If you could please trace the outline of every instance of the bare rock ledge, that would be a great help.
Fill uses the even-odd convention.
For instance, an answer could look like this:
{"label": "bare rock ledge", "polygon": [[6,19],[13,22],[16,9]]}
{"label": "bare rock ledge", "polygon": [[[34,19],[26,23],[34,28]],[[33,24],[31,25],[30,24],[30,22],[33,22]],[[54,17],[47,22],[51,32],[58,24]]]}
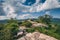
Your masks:
{"label": "bare rock ledge", "polygon": [[38,32],[35,32],[31,33],[27,33],[26,36],[24,36],[16,40],[59,40],[53,37],[49,36],[48,36],[44,34]]}

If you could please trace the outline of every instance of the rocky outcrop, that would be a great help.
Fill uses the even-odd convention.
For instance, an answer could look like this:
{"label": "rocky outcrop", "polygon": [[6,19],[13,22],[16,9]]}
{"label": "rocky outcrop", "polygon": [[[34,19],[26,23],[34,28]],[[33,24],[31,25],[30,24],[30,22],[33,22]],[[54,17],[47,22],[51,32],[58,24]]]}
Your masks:
{"label": "rocky outcrop", "polygon": [[35,33],[29,33],[25,35],[27,36],[24,36],[16,40],[57,40],[57,39],[46,35],[38,32],[33,32]]}

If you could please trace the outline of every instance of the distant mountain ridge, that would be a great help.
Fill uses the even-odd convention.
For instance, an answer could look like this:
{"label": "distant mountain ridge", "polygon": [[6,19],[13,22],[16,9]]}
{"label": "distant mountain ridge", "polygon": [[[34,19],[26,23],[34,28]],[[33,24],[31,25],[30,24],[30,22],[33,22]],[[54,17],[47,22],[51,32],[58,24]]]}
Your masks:
{"label": "distant mountain ridge", "polygon": [[[58,18],[53,18],[52,21],[55,22],[60,22],[60,19]],[[6,23],[8,21],[6,20],[0,20],[0,23]],[[30,20],[28,19],[23,19],[19,20],[16,21],[19,21]],[[37,19],[33,19],[31,20],[35,20]]]}
{"label": "distant mountain ridge", "polygon": [[60,24],[60,19],[58,18],[53,18],[52,21],[53,24]]}
{"label": "distant mountain ridge", "polygon": [[6,23],[8,21],[6,20],[0,20],[0,25],[2,23]]}

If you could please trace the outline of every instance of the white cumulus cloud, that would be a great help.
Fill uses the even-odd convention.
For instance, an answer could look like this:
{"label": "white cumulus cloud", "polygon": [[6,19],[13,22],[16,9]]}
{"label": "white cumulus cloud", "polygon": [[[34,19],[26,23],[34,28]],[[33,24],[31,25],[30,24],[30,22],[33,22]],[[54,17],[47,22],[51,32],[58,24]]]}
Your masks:
{"label": "white cumulus cloud", "polygon": [[0,20],[3,20],[8,19],[6,16],[0,16]]}
{"label": "white cumulus cloud", "polygon": [[[36,0],[36,3],[33,4],[32,6],[23,5],[22,3],[24,3],[26,0],[5,0],[5,2],[3,3],[3,8],[6,14],[6,17],[4,18],[4,16],[1,16],[0,19],[3,19],[4,18],[5,19],[7,16],[8,18],[15,18],[18,17],[18,20],[20,18],[20,19],[28,18],[29,17],[29,18],[35,18],[31,14],[23,14],[23,15],[20,15],[18,16],[18,13],[14,13],[18,11],[18,12],[39,12],[44,10],[48,10],[48,9],[60,8],[60,3],[59,0],[47,0],[44,3],[40,3],[40,0]],[[48,12],[47,13],[48,13]]]}
{"label": "white cumulus cloud", "polygon": [[28,14],[23,14],[21,15],[20,15],[16,18],[18,19],[22,19],[33,18],[38,18],[33,16],[34,15]]}
{"label": "white cumulus cloud", "polygon": [[40,10],[45,10],[49,9],[60,8],[60,6],[58,0],[46,0],[46,2],[41,6]]}
{"label": "white cumulus cloud", "polygon": [[[28,12],[40,12],[40,11],[49,9],[60,8],[60,2],[57,0],[47,0],[43,3],[40,3],[40,0],[36,0],[36,1],[32,6],[28,6],[21,3],[23,3],[28,0],[8,0],[6,1],[9,5],[9,3],[15,8],[13,9],[17,11]],[[16,4],[15,5],[15,3],[16,3]]]}
{"label": "white cumulus cloud", "polygon": [[12,5],[6,4],[3,6],[3,8],[5,12],[7,17],[10,18],[14,18],[18,15],[15,13],[14,7],[10,6]]}

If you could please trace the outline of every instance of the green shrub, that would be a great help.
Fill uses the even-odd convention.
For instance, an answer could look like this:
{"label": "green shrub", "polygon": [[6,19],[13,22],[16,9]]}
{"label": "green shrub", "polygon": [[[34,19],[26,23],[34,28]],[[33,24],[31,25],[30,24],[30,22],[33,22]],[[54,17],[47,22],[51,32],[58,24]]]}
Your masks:
{"label": "green shrub", "polygon": [[30,33],[34,32],[36,30],[33,28],[29,28],[31,29],[26,29],[27,32]]}
{"label": "green shrub", "polygon": [[27,27],[31,27],[32,25],[33,24],[27,21],[24,22],[20,25],[22,25]]}
{"label": "green shrub", "polygon": [[0,40],[15,40],[15,35],[17,35],[18,27],[17,21],[12,20],[8,20],[8,22],[6,24],[2,25],[0,25]]}

